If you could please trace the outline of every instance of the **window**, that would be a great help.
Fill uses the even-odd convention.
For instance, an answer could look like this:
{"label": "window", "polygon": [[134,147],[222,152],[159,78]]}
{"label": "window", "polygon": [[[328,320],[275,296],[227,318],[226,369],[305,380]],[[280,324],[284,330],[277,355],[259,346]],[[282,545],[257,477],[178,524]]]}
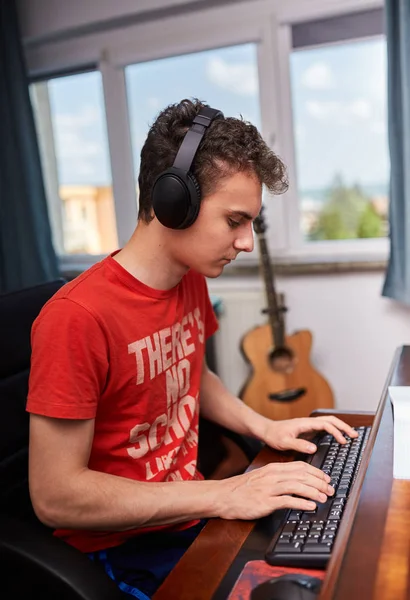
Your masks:
{"label": "window", "polygon": [[59,254],[105,254],[117,248],[118,244],[106,130],[106,124],[100,72],[90,72],[52,79],[32,84],[31,93],[39,141],[51,223],[55,247]]}
{"label": "window", "polygon": [[389,169],[386,106],[386,46],[384,37],[379,36],[359,40],[294,49],[290,57],[290,68],[297,185],[301,220],[300,226],[305,241],[331,240],[385,237],[388,233],[388,191]]}
{"label": "window", "polygon": [[[164,15],[122,26],[117,23],[92,35],[72,35],[52,45],[55,52],[40,43],[41,52],[26,45],[30,75],[38,78],[42,73],[90,71],[32,84],[32,89],[55,245],[61,255],[89,253],[84,262],[93,263],[93,255],[106,253],[126,242],[135,223],[135,201],[141,148],[149,128],[160,110],[184,97],[196,97],[229,115],[241,116],[257,125],[266,141],[278,153],[288,167],[290,182],[288,193],[266,201],[267,238],[273,258],[284,262],[322,260],[385,260],[388,250],[388,184],[390,167],[387,138],[386,49],[382,1],[363,3],[373,7],[363,10],[360,3],[348,2],[344,13],[344,2],[318,3],[268,3],[258,0],[253,3],[238,3],[234,12],[228,5]],[[258,248],[252,253],[240,256],[238,262],[256,263]],[[80,264],[83,258],[67,257],[66,265]],[[99,71],[90,70],[99,62]]]}
{"label": "window", "polygon": [[149,128],[158,112],[170,104],[185,98],[195,97],[222,111],[231,116],[242,116],[260,128],[260,122],[256,43],[200,52],[132,65],[125,69],[135,167],[135,172],[138,173],[140,152]]}

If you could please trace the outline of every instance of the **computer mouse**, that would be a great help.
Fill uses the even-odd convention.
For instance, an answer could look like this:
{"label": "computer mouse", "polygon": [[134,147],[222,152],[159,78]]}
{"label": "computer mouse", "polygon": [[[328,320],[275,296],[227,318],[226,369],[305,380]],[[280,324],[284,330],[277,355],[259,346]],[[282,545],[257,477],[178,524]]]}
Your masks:
{"label": "computer mouse", "polygon": [[251,593],[251,600],[315,600],[320,592],[322,581],[316,577],[299,573],[290,573],[270,579],[254,588]]}

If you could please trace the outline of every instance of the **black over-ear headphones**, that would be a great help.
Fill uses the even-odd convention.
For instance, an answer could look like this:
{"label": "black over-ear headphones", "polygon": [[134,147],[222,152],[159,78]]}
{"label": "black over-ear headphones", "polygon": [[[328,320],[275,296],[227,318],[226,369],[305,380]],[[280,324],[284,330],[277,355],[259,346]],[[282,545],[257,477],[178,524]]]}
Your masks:
{"label": "black over-ear headphones", "polygon": [[195,117],[191,126],[185,135],[172,166],[158,175],[154,183],[152,193],[152,205],[157,219],[166,227],[176,229],[185,229],[192,225],[198,216],[201,198],[201,191],[198,181],[190,170],[200,143],[208,127],[215,118],[224,116],[221,111],[204,106]]}

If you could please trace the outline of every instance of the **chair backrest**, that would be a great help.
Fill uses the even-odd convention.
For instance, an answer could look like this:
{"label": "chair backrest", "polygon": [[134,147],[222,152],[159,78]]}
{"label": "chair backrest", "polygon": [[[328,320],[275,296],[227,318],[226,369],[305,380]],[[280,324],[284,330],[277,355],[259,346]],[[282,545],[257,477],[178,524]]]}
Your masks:
{"label": "chair backrest", "polygon": [[30,337],[32,324],[46,301],[66,283],[63,278],[31,287],[0,295],[0,411],[1,415],[0,426],[0,513],[14,516],[24,520],[37,521],[30,501],[28,487],[28,438],[29,416],[25,409],[28,390],[28,381],[31,353]]}

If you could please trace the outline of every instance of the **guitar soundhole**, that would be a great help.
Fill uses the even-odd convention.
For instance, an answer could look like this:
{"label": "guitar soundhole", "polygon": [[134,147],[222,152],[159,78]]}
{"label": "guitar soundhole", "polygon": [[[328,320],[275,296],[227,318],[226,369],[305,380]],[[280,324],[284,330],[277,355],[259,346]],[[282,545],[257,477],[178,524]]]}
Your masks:
{"label": "guitar soundhole", "polygon": [[268,361],[271,368],[275,371],[279,373],[285,373],[287,374],[292,372],[295,366],[295,357],[293,352],[290,348],[286,347],[280,347],[272,349],[269,353]]}

